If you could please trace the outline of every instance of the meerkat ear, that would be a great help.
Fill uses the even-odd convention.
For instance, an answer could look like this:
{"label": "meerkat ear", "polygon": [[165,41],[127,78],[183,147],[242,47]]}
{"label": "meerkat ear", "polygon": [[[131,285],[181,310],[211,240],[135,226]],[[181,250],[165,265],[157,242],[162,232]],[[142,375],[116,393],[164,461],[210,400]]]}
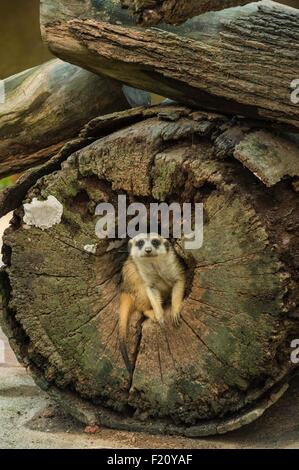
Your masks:
{"label": "meerkat ear", "polygon": [[170,246],[170,242],[167,240],[165,240],[164,243],[166,250],[169,251]]}
{"label": "meerkat ear", "polygon": [[133,241],[131,238],[128,243],[128,250],[130,254],[133,245]]}

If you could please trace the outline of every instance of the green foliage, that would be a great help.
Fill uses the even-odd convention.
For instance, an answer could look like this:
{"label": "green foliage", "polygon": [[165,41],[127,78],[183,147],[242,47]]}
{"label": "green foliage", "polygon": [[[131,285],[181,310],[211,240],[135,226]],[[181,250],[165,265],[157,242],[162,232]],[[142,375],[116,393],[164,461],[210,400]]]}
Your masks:
{"label": "green foliage", "polygon": [[13,183],[12,177],[7,177],[0,180],[0,190],[8,187],[12,185]]}

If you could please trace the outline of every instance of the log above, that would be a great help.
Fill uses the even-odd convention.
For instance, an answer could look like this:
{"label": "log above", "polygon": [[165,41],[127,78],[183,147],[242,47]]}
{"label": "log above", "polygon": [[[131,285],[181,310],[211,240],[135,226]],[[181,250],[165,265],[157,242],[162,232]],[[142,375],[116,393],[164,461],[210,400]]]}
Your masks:
{"label": "log above", "polygon": [[40,164],[49,159],[58,152],[68,140],[77,135],[80,129],[87,121],[96,116],[126,109],[130,107],[122,89],[122,85],[114,80],[100,77],[83,69],[55,58],[44,64],[25,71],[3,80],[5,95],[4,103],[0,103],[0,177],[11,175]]}
{"label": "log above", "polygon": [[299,10],[267,0],[221,11],[197,16],[178,26],[159,24],[159,28],[142,28],[137,26],[134,18],[114,2],[107,0],[93,3],[93,8],[90,3],[76,0],[66,6],[65,0],[42,0],[41,9],[42,34],[51,51],[59,57],[96,73],[117,79],[129,85],[156,93],[194,107],[257,118],[299,128],[299,106],[292,101],[292,84],[299,76],[298,46],[295,39],[299,34]]}
{"label": "log above", "polygon": [[[222,115],[190,110],[184,107],[169,106],[135,109],[92,120],[79,135],[87,144],[72,153],[72,143],[68,144],[69,156],[54,173],[50,162],[44,165],[44,174],[28,191],[24,202],[29,203],[35,198],[45,200],[52,195],[63,207],[62,221],[45,230],[23,223],[24,209],[22,205],[16,209],[11,226],[5,233],[3,250],[6,267],[1,276],[4,303],[2,323],[18,357],[30,369],[38,384],[54,396],[69,412],[86,423],[100,423],[114,428],[196,436],[226,432],[247,424],[258,417],[282,395],[295,368],[290,359],[292,339],[298,338],[299,200],[294,176],[288,177],[290,162],[283,172],[281,159],[274,180],[267,178],[268,187],[238,161],[243,154],[252,162],[256,159],[262,176],[262,141],[258,152],[249,137],[252,131],[265,133],[265,157],[268,162],[271,131],[250,121],[232,122]],[[102,201],[113,203],[117,207],[118,194],[126,195],[128,202],[198,202],[204,202],[204,243],[200,250],[185,251],[181,239],[174,242],[175,249],[187,267],[188,287],[182,311],[182,322],[179,328],[173,327],[167,315],[165,330],[135,313],[129,332],[130,357],[134,367],[132,377],[128,374],[121,358],[117,331],[121,268],[126,256],[126,240],[99,240],[95,234],[95,206]]]}
{"label": "log above", "polygon": [[179,24],[184,22],[189,18],[211,11],[215,11],[246,4],[251,2],[248,0],[170,0],[120,0],[121,5],[125,8],[128,8],[137,15],[138,22],[144,25],[150,25],[157,24],[163,21],[170,24]]}

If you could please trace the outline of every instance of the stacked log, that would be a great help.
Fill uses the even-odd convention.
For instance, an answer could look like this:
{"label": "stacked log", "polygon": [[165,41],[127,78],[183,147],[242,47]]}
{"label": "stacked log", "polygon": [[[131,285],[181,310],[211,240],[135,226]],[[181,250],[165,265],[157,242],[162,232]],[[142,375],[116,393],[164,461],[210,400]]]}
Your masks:
{"label": "stacked log", "polygon": [[[72,116],[81,101],[76,96],[69,112],[52,127],[50,121],[40,148],[47,149],[39,167],[31,169],[0,197],[1,214],[15,209],[10,228],[5,233],[3,250],[6,267],[1,274],[3,301],[3,326],[19,359],[28,367],[36,381],[70,413],[85,423],[106,425],[112,428],[196,436],[223,433],[245,425],[262,415],[285,391],[296,369],[291,360],[292,342],[299,334],[299,183],[298,106],[290,100],[290,84],[299,74],[295,38],[298,31],[299,11],[267,1],[198,16],[205,4],[217,11],[220,2],[198,2],[198,9],[184,10],[185,1],[175,1],[181,19],[166,16],[168,0],[151,3],[158,28],[142,29],[148,13],[144,2],[102,0],[91,5],[89,1],[42,0],[42,33],[52,52],[65,61],[101,77],[87,96],[87,101],[76,123]],[[117,219],[119,195],[125,196],[128,203],[141,202],[149,209],[152,202],[204,203],[204,241],[201,248],[186,250],[183,237],[172,241],[175,250],[186,268],[187,283],[180,327],[172,326],[167,307],[165,329],[135,311],[130,325],[128,340],[132,374],[126,370],[119,350],[118,313],[122,267],[127,257],[128,237],[114,240],[97,238],[95,227],[99,218],[95,207],[102,202],[114,204]],[[123,110],[123,86],[117,82],[158,93],[180,102]],[[53,198],[58,206],[59,217],[50,226],[43,226],[36,220],[29,224],[25,209],[33,203],[40,204]],[[111,89],[105,89],[106,103],[119,109],[95,108],[89,113],[87,107],[93,93],[103,97],[103,84],[107,80]],[[63,100],[72,92],[71,80],[67,76],[63,82]],[[36,151],[32,139],[26,151],[29,156]],[[28,167],[34,164],[25,157]]]}

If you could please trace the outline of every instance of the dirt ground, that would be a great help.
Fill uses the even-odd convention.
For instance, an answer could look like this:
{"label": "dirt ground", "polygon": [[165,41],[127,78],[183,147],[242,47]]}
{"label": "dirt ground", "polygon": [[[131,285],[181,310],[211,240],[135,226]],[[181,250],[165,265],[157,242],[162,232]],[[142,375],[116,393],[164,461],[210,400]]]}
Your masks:
{"label": "dirt ground", "polygon": [[143,433],[131,433],[100,428],[96,434],[87,434],[84,430],[84,426],[68,416],[43,392],[36,386],[24,368],[17,366],[0,365],[0,449],[43,448],[57,449],[74,448],[119,448],[178,448],[182,449],[209,448],[299,448],[299,378],[295,379],[284,397],[266,413],[261,419],[242,429],[223,436],[198,439],[191,439],[167,436],[154,436]]}

